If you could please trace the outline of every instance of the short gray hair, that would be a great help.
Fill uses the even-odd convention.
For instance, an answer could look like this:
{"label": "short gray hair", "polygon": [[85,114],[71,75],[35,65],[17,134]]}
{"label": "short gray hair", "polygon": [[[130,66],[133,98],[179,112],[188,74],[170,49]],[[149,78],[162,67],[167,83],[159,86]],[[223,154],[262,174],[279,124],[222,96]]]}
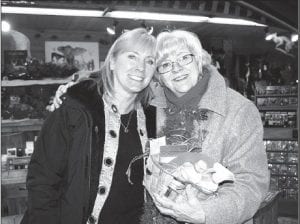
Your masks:
{"label": "short gray hair", "polygon": [[202,68],[210,64],[211,64],[211,57],[206,50],[204,50],[200,41],[196,34],[193,33],[188,31],[180,30],[172,30],[174,31],[160,33],[157,37],[156,53],[156,57],[158,64],[162,58],[167,56],[177,49],[181,46],[186,46],[191,52],[195,57],[200,71],[202,72]]}

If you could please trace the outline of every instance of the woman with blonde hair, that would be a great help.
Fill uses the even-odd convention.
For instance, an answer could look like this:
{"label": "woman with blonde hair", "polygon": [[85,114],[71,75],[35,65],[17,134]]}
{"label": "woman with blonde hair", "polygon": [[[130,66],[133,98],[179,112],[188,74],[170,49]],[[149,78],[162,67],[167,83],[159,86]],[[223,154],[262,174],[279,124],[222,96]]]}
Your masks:
{"label": "woman with blonde hair", "polygon": [[125,32],[116,40],[110,49],[98,78],[83,80],[68,89],[63,105],[52,113],[46,120],[40,133],[29,165],[27,178],[28,198],[28,209],[21,223],[40,224],[56,224],[63,223],[67,224],[98,223],[138,223],[144,200],[144,192],[142,184],[143,176],[143,162],[139,161],[133,166],[132,181],[136,184],[132,185],[127,181],[126,170],[131,160],[136,156],[143,153],[147,135],[145,120],[142,104],[147,104],[151,95],[148,86],[156,67],[154,53],[156,39],[144,29],[140,28]]}

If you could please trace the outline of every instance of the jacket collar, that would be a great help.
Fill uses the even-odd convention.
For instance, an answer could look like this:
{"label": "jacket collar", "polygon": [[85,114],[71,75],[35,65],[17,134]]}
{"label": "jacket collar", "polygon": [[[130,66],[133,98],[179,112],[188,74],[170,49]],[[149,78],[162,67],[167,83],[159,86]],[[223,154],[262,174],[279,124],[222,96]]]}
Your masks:
{"label": "jacket collar", "polygon": [[78,101],[84,106],[91,111],[97,111],[101,108],[103,108],[103,103],[101,94],[99,93],[97,84],[94,80],[90,79],[82,81],[81,81],[68,89],[67,94],[70,97]]}
{"label": "jacket collar", "polygon": [[227,89],[226,84],[224,78],[220,74],[215,67],[211,66],[207,68],[208,72],[210,75],[210,80],[209,80],[207,89],[199,103],[199,108],[207,109],[219,114],[223,116],[225,116],[226,104],[226,95]]}
{"label": "jacket collar", "polygon": [[[225,81],[223,77],[219,73],[215,67],[211,66],[210,66],[206,68],[206,69],[210,77],[208,84],[207,89],[199,103],[199,108],[209,110],[221,115],[224,116],[226,111],[226,95],[227,89]],[[167,108],[167,104],[163,89],[158,83],[151,83],[151,87],[154,93],[154,97],[152,100],[150,104],[159,108]]]}

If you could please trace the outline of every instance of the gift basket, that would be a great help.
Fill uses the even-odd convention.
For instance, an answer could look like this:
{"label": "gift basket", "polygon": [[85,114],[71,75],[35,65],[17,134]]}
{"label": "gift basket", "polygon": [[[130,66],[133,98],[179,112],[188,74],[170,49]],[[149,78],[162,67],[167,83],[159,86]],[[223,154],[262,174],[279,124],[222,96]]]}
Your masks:
{"label": "gift basket", "polygon": [[[217,193],[219,186],[225,182],[234,183],[234,175],[225,167],[211,158],[203,152],[189,150],[187,145],[182,144],[176,145],[167,145],[164,136],[163,138],[153,139],[148,142],[145,153],[141,156],[135,158],[132,162],[140,158],[145,158],[145,171],[143,183],[148,193],[148,200],[145,205],[144,215],[142,219],[142,223],[153,223],[150,219],[161,220],[159,221],[153,222],[161,224],[166,223],[178,223],[171,218],[162,216],[155,207],[153,202],[151,199],[151,195],[155,194],[162,197],[166,197],[176,202],[184,197],[186,187],[189,183],[199,191],[197,197],[201,200],[205,200],[210,197],[214,197]],[[130,182],[130,166],[127,173]]]}
{"label": "gift basket", "polygon": [[219,184],[226,182],[234,182],[234,175],[226,168],[219,163],[213,161],[213,159],[201,152],[195,152],[185,151],[185,145],[170,146],[161,146],[160,149],[161,149],[160,153],[149,155],[146,162],[146,173],[144,177],[144,186],[150,194],[156,193],[156,194],[170,198],[172,200],[176,200],[177,196],[183,194],[184,191],[187,184],[191,184],[200,191],[198,192],[208,196],[211,196],[217,192]]}

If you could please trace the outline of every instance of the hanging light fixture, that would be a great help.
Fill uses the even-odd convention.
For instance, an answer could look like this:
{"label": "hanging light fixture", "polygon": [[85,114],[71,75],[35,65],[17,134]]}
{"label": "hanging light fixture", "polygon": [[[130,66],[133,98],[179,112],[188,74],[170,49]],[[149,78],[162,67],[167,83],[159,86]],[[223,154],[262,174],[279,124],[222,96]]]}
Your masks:
{"label": "hanging light fixture", "polygon": [[153,26],[147,26],[145,22],[145,21],[144,19],[141,23],[141,27],[145,28],[150,35],[152,34],[154,29]]}
{"label": "hanging light fixture", "polygon": [[115,19],[112,26],[108,26],[106,29],[108,33],[108,34],[113,35],[117,34],[116,33],[116,27],[118,23]]}
{"label": "hanging light fixture", "polygon": [[291,37],[291,41],[293,42],[297,42],[298,40],[298,34],[292,34]]}
{"label": "hanging light fixture", "polygon": [[2,22],[2,32],[9,32],[11,28],[10,23],[4,20]]}

